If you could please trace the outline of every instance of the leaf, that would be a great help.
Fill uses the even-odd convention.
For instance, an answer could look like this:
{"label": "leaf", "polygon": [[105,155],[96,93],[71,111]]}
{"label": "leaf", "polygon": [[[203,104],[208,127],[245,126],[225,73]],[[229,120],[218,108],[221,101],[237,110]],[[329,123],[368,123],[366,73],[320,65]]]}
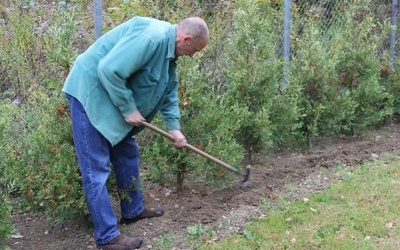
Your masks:
{"label": "leaf", "polygon": [[198,234],[199,232],[199,226],[197,225],[189,227],[188,228],[188,234],[192,236],[194,236]]}
{"label": "leaf", "polygon": [[250,231],[246,230],[243,231],[244,236],[248,239],[251,239],[252,237],[252,235]]}

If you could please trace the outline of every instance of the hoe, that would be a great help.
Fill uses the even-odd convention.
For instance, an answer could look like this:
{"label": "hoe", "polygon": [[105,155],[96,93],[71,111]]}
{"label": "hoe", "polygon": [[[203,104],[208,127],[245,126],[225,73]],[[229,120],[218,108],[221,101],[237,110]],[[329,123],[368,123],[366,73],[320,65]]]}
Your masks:
{"label": "hoe", "polygon": [[[242,187],[247,187],[249,184],[249,179],[252,167],[249,165],[247,165],[246,169],[244,174],[242,175],[237,168],[230,165],[218,159],[199,149],[187,143],[185,147],[194,152],[217,164],[226,168],[238,175],[244,176],[243,177],[243,179],[241,183]],[[174,136],[162,130],[155,126],[143,121],[142,125],[162,135],[171,140],[174,140]]]}

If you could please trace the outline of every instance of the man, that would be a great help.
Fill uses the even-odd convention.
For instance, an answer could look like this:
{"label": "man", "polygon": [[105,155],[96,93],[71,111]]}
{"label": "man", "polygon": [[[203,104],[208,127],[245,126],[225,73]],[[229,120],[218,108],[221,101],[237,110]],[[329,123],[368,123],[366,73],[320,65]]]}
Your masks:
{"label": "man", "polygon": [[74,141],[84,186],[86,200],[93,221],[95,240],[100,249],[132,249],[139,248],[143,241],[142,237],[132,238],[121,235],[117,228],[117,220],[110,201],[106,185],[106,181],[111,171],[110,162],[115,175],[118,189],[127,193],[129,198],[120,200],[121,214],[121,224],[129,224],[141,219],[162,216],[163,209],[149,209],[143,207],[143,197],[140,191],[139,166],[139,156],[138,147],[133,136],[144,128],[140,125],[144,121],[151,121],[159,110],[169,132],[176,139],[170,143],[178,148],[186,145],[186,139],[180,129],[179,117],[178,80],[176,72],[176,61],[179,56],[187,55],[191,57],[206,46],[209,40],[209,30],[204,20],[198,17],[187,18],[175,24],[144,17],[136,17],[111,30],[100,38],[82,54],[78,56],[63,88],[70,106]]}

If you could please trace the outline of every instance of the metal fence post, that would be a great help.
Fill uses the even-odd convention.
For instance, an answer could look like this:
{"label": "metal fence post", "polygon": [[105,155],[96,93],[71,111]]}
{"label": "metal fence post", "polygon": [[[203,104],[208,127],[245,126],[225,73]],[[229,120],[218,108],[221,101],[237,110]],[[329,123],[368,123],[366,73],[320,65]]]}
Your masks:
{"label": "metal fence post", "polygon": [[284,23],[283,45],[283,53],[284,63],[283,82],[284,86],[288,86],[288,78],[290,63],[290,42],[291,22],[291,0],[285,0]]}
{"label": "metal fence post", "polygon": [[393,70],[395,66],[395,46],[396,40],[397,22],[397,18],[398,10],[397,12],[398,6],[398,0],[393,0],[392,3],[392,7],[391,26],[392,24],[390,43],[390,65]]}
{"label": "metal fence post", "polygon": [[95,38],[96,40],[102,36],[103,21],[102,6],[102,1],[100,0],[93,0],[93,5],[94,23],[94,28]]}

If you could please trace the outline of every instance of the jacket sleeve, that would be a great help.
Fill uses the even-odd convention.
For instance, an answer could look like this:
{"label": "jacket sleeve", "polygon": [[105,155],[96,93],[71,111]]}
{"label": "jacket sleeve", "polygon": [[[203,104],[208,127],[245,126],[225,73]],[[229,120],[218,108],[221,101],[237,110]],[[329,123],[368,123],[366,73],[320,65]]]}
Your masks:
{"label": "jacket sleeve", "polygon": [[181,128],[180,123],[179,121],[181,116],[180,113],[179,105],[178,88],[178,80],[175,72],[174,76],[173,77],[173,84],[171,88],[167,94],[167,96],[161,108],[160,112],[168,130],[180,130]]}
{"label": "jacket sleeve", "polygon": [[105,57],[101,59],[98,65],[97,71],[100,81],[104,88],[108,93],[115,106],[119,109],[123,116],[127,116],[136,110],[137,108],[132,91],[125,86],[128,78],[137,71],[141,70],[152,57],[155,51],[156,46],[149,38],[144,35],[130,34],[122,37],[109,52]]}

